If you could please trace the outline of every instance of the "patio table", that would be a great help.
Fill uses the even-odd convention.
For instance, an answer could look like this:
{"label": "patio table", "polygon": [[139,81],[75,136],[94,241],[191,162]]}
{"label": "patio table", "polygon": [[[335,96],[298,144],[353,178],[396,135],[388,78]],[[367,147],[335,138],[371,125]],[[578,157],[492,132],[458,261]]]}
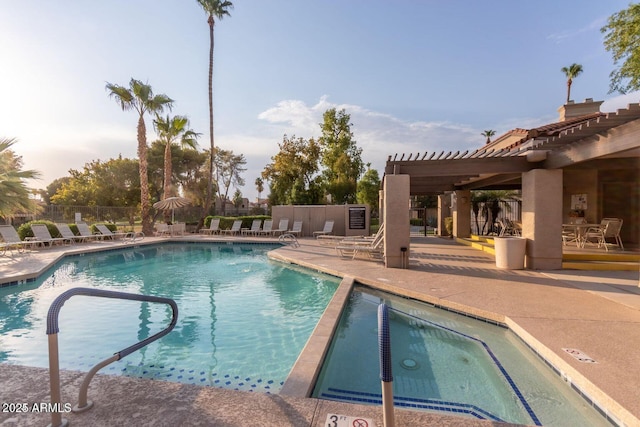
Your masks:
{"label": "patio table", "polygon": [[563,231],[570,230],[574,232],[576,237],[575,242],[576,242],[576,246],[580,248],[584,248],[585,243],[585,234],[588,229],[592,227],[598,227],[602,224],[596,223],[584,223],[576,224],[571,223],[567,224],[562,224]]}

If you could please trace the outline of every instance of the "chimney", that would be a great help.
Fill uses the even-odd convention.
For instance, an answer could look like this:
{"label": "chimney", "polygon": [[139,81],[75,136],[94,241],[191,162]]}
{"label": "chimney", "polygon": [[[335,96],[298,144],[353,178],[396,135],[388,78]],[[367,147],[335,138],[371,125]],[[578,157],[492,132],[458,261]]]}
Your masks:
{"label": "chimney", "polygon": [[596,101],[594,102],[592,98],[588,98],[582,103],[575,103],[572,99],[566,104],[562,106],[558,109],[559,115],[559,121],[562,122],[567,120],[573,118],[596,113],[600,113],[600,106],[604,101]]}

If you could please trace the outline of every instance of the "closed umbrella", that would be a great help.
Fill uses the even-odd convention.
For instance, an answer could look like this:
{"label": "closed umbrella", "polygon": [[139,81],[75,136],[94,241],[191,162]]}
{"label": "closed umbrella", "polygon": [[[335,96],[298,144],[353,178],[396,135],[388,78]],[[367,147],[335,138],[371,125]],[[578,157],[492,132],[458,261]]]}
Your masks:
{"label": "closed umbrella", "polygon": [[174,209],[179,208],[189,205],[191,203],[188,199],[181,197],[170,197],[165,199],[158,202],[154,203],[153,207],[159,210],[165,210],[172,209],[172,222],[174,222]]}

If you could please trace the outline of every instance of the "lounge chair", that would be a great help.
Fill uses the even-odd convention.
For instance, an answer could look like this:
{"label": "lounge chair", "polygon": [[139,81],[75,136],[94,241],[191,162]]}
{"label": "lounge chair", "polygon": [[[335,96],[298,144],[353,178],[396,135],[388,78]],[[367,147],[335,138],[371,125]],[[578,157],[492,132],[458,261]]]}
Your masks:
{"label": "lounge chair", "polygon": [[210,223],[210,224],[209,228],[204,228],[200,229],[200,234],[210,234],[208,235],[218,234],[220,231],[219,225],[220,221],[220,218],[213,218]]}
{"label": "lounge chair", "polygon": [[364,239],[360,240],[353,239],[344,241],[336,247],[336,251],[342,256],[349,256],[353,259],[359,254],[364,253],[373,258],[383,256],[384,238],[384,230],[381,226],[381,231],[378,232],[373,240]]}
{"label": "lounge chair", "polygon": [[240,220],[235,220],[233,223],[232,227],[229,229],[224,229],[220,231],[225,234],[235,235],[240,233],[241,229],[242,221]]}
{"label": "lounge chair", "polygon": [[69,224],[63,223],[56,223],[56,227],[63,238],[68,239],[73,243],[78,242],[83,242],[87,240],[84,236],[79,235],[75,235],[68,225]]}
{"label": "lounge chair", "polygon": [[273,221],[271,220],[265,220],[263,226],[263,228],[255,233],[257,235],[272,235],[273,231],[272,227],[273,225]]}
{"label": "lounge chair", "polygon": [[81,236],[85,237],[88,241],[89,239],[96,240],[101,240],[103,236],[99,233],[92,233],[89,227],[86,223],[82,222],[80,222],[76,224],[76,225]]}
{"label": "lounge chair", "polygon": [[252,225],[250,229],[243,229],[242,231],[242,235],[254,235],[261,230],[262,222],[263,221],[259,219],[255,219],[254,221],[253,219]]}
{"label": "lounge chair", "polygon": [[293,225],[291,230],[287,231],[287,234],[291,234],[297,237],[301,236],[302,231],[303,221],[294,221]]}
{"label": "lounge chair", "polygon": [[284,218],[286,219],[281,219],[279,222],[278,228],[271,231],[273,236],[285,234],[288,230],[288,227],[289,219]]}
{"label": "lounge chair", "polygon": [[47,245],[52,246],[58,243],[62,244],[67,243],[71,243],[72,239],[61,237],[52,237],[46,225],[44,224],[31,224],[31,228],[33,232],[35,238],[34,243],[45,246]]}
{"label": "lounge chair", "polygon": [[140,232],[112,232],[106,225],[102,224],[97,224],[95,225],[98,230],[104,237],[108,237],[114,240],[118,239],[123,240],[134,241],[138,238],[144,238],[144,233]]}
{"label": "lounge chair", "polygon": [[317,238],[319,236],[324,235],[328,235],[333,234],[333,230],[334,222],[333,220],[327,220],[329,221],[325,221],[324,227],[322,231],[315,231],[313,232],[313,236]]}
{"label": "lounge chair", "polygon": [[8,249],[10,251],[16,250],[20,253],[23,253],[27,246],[31,244],[30,242],[22,241],[19,236],[16,230],[13,226],[9,225],[0,225],[0,235],[2,238],[3,242],[0,242],[0,250],[4,255]]}

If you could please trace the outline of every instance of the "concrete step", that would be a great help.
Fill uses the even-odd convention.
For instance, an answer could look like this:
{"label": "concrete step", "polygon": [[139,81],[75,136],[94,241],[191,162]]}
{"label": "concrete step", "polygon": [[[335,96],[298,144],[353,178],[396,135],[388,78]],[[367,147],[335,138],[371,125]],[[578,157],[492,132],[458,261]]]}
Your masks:
{"label": "concrete step", "polygon": [[[640,254],[604,252],[600,253],[567,253],[563,254],[563,269],[587,270],[626,271],[636,271],[640,270]],[[473,235],[468,238],[457,238],[456,241],[495,256],[494,239],[490,236],[481,236]]]}

